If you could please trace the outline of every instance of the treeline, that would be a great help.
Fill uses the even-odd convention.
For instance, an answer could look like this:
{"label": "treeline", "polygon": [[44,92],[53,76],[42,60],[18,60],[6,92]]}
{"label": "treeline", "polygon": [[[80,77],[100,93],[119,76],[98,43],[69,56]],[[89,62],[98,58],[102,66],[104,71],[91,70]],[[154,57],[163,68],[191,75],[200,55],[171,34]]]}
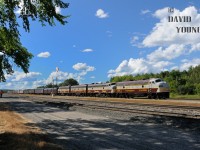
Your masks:
{"label": "treeline", "polygon": [[155,74],[151,73],[139,75],[139,74],[135,76],[129,75],[112,77],[110,80],[110,82],[115,82],[139,80],[147,79],[152,78],[161,78],[163,79],[169,84],[171,93],[180,94],[180,95],[191,94],[196,94],[200,95],[200,65],[199,65],[195,67],[190,67],[188,71],[184,70],[185,71],[174,70],[170,71],[166,71]]}
{"label": "treeline", "polygon": [[57,84],[50,83],[44,86],[36,87],[39,88],[54,88],[62,86],[75,85],[79,85],[78,81],[72,78],[68,79],[67,79],[63,82],[56,85]]}

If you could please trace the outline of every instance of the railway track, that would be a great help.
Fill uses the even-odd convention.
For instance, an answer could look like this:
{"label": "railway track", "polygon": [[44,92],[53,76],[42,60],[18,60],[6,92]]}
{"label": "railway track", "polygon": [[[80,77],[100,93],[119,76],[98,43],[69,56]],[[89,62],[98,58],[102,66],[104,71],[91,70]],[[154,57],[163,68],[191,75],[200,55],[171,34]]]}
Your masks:
{"label": "railway track", "polygon": [[156,110],[157,111],[153,110],[145,110],[142,108],[128,108],[124,109],[124,108],[113,107],[105,106],[107,107],[102,106],[90,105],[82,105],[81,107],[92,109],[97,110],[95,109],[105,110],[121,112],[130,113],[144,114],[148,115],[165,116],[176,117],[191,118],[196,119],[200,119],[200,114],[193,114],[183,113],[173,112],[158,110],[160,111]]}
{"label": "railway track", "polygon": [[187,118],[200,119],[200,106],[181,105],[163,104],[147,103],[149,104],[143,103],[138,103],[140,102],[134,103],[113,102],[107,101],[101,101],[91,100],[89,101],[77,99],[70,99],[60,98],[34,97],[30,97],[29,95],[28,99],[32,101],[34,101],[38,103],[42,103],[59,107],[81,107],[87,109],[97,110],[108,111],[118,112],[127,113],[141,114],[152,115],[163,116],[178,117]]}

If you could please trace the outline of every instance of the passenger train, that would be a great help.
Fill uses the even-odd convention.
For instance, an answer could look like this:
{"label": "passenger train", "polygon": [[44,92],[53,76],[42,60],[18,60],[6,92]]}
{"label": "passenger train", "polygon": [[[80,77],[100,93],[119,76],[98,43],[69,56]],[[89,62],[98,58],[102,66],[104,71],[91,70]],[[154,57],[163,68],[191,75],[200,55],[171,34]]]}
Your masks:
{"label": "passenger train", "polygon": [[90,84],[86,84],[70,86],[62,86],[58,88],[42,88],[34,89],[16,90],[15,93],[24,94],[41,94],[45,95],[52,94],[58,95],[79,96],[93,96],[114,97],[127,97],[125,98],[134,97],[148,97],[149,99],[154,98],[152,99],[160,98],[158,99],[165,98],[169,98],[169,94],[170,90],[169,91],[169,86],[166,82],[159,78],[153,78],[145,80],[129,81],[120,82],[112,83],[108,83]]}

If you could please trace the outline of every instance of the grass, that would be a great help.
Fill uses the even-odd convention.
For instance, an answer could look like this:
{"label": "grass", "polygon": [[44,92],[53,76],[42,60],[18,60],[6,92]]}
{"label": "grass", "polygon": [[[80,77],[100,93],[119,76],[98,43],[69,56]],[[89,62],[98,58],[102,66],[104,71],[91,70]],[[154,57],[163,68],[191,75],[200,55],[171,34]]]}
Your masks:
{"label": "grass", "polygon": [[62,150],[62,148],[57,145],[53,144],[46,134],[43,134],[39,128],[32,126],[30,126],[30,123],[20,115],[9,110],[9,108],[7,105],[0,103],[0,149],[5,150],[54,150]]}
{"label": "grass", "polygon": [[195,99],[200,100],[200,95],[180,95],[172,93],[170,94],[170,98],[175,99]]}

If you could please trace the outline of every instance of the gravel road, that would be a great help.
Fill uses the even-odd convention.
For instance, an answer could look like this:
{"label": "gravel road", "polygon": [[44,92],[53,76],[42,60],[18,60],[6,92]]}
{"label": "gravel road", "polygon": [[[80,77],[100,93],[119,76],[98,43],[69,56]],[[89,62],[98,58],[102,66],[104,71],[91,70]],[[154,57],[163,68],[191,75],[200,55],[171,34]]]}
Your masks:
{"label": "gravel road", "polygon": [[165,124],[158,123],[160,119],[151,117],[143,119],[137,119],[140,117],[133,117],[128,119],[124,119],[110,116],[105,114],[101,115],[100,112],[87,113],[87,111],[67,110],[42,104],[37,104],[21,98],[13,97],[5,97],[0,99],[0,102],[5,102],[9,104],[13,110],[19,113],[29,120],[33,124],[41,128],[45,132],[49,134],[55,142],[63,146],[64,149],[68,149],[95,150],[105,149],[148,150],[194,150],[200,149],[200,130],[193,128],[188,128],[172,126]]}

